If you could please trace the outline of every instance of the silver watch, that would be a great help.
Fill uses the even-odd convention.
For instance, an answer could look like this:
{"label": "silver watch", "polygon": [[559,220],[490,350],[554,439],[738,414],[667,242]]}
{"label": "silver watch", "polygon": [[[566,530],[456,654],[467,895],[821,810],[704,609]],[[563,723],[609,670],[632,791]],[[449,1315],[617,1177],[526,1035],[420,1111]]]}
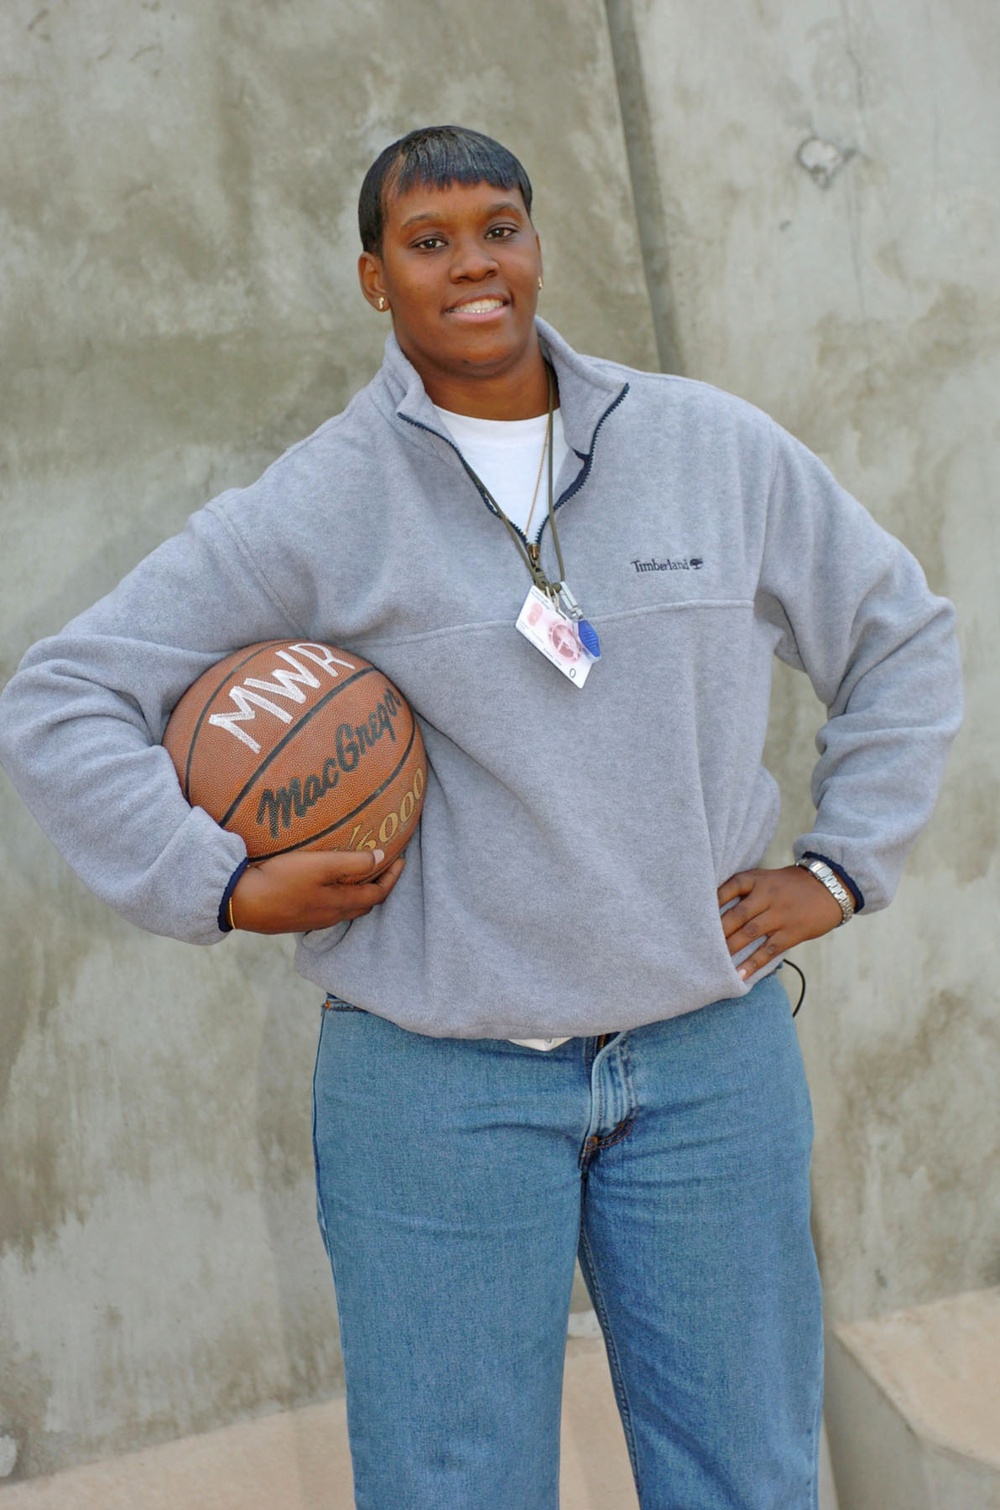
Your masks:
{"label": "silver watch", "polygon": [[818,859],[803,859],[796,861],[798,866],[811,872],[831,894],[838,903],[842,913],[840,927],[854,916],[855,906],[853,896],[829,865]]}

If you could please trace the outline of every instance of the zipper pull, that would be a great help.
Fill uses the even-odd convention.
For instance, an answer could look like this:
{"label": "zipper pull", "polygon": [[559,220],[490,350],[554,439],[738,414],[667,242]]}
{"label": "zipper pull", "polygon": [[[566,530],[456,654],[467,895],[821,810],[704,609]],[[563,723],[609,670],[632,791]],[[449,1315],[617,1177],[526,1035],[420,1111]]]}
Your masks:
{"label": "zipper pull", "polygon": [[540,563],[540,545],[536,541],[525,546],[527,560],[533,581],[536,587],[548,597],[553,597],[553,586],[548,582]]}

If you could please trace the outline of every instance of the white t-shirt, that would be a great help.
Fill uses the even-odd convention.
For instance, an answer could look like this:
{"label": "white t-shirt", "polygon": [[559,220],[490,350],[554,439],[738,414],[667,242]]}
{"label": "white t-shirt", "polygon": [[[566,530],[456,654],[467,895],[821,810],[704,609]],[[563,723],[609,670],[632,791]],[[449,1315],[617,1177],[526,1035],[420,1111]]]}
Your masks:
{"label": "white t-shirt", "polygon": [[[532,540],[536,541],[547,514],[548,463],[543,457],[548,420],[547,413],[524,420],[497,421],[456,414],[437,407],[437,414],[468,463],[482,480],[508,518]],[[560,409],[553,412],[553,478],[557,477],[568,451]]]}
{"label": "white t-shirt", "polygon": [[[532,541],[537,541],[548,510],[548,463],[544,453],[548,421],[547,414],[523,420],[500,421],[455,414],[435,406],[440,420],[472,468],[482,480],[508,518]],[[557,477],[568,451],[560,410],[553,411],[553,478]],[[566,1037],[510,1041],[539,1050],[549,1050],[567,1041]]]}

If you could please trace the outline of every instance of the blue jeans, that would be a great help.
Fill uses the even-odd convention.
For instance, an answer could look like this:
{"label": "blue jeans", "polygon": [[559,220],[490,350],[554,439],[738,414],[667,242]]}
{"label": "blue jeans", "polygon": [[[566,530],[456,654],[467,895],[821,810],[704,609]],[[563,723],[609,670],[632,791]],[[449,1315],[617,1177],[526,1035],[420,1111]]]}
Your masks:
{"label": "blue jeans", "polygon": [[815,1510],[822,1346],[819,1281],[809,1228],[810,1104],[786,994],[772,976],[743,998],[605,1038],[576,1038],[547,1054],[498,1040],[431,1039],[334,1000],[324,1010],[314,1084],[314,1133],[320,1220],[336,1283],[347,1385],[348,1420],[358,1510],[557,1510],[560,1401],[568,1307],[577,1254],[604,1333],[642,1510]]}

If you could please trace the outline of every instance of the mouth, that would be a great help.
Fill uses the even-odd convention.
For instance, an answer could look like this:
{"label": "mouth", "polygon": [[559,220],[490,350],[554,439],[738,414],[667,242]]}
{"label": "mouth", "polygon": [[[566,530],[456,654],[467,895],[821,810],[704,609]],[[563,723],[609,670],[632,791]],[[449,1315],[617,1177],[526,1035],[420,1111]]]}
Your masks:
{"label": "mouth", "polygon": [[477,319],[489,318],[506,308],[508,301],[500,296],[479,296],[451,306],[445,311],[450,315],[466,318]]}

